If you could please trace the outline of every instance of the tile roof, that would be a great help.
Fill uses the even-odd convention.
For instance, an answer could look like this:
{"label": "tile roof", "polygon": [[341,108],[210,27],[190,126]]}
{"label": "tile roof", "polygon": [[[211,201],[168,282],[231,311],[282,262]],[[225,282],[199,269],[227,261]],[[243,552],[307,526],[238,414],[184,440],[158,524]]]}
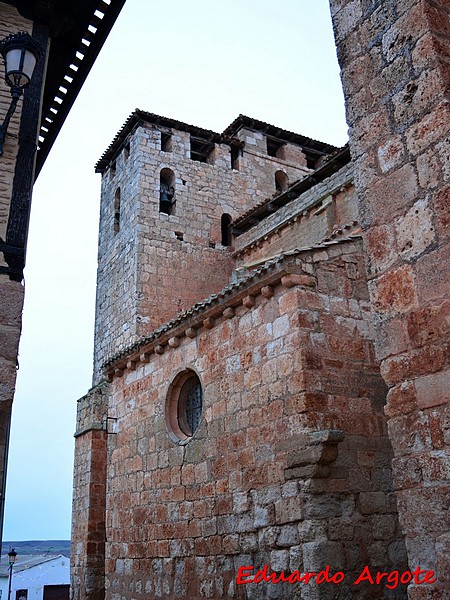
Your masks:
{"label": "tile roof", "polygon": [[255,224],[255,220],[260,221],[275,210],[287,204],[298,197],[309,189],[328,178],[351,161],[349,147],[350,146],[346,145],[332,153],[323,165],[313,172],[301,179],[294,182],[284,191],[280,192],[269,198],[263,200],[249,209],[241,215],[232,223],[233,232],[236,236],[249,229]]}
{"label": "tile roof", "polygon": [[186,322],[194,316],[203,313],[208,309],[218,305],[228,298],[232,298],[236,293],[242,290],[268,273],[285,260],[289,258],[300,254],[317,250],[323,250],[333,246],[361,239],[361,235],[352,235],[336,240],[332,240],[316,244],[306,247],[296,248],[279,254],[267,260],[260,266],[256,266],[247,272],[241,271],[236,280],[231,282],[220,291],[211,295],[195,304],[189,309],[183,312],[128,347],[117,353],[104,363],[103,368],[107,370],[117,362],[138,351],[143,347],[159,339],[165,334]]}
{"label": "tile roof", "polygon": [[229,136],[235,136],[241,128],[246,128],[262,132],[272,137],[303,146],[315,151],[319,155],[329,154],[339,149],[332,145],[289,131],[251,117],[240,114],[222,133]]}
{"label": "tile roof", "polygon": [[230,136],[189,124],[170,118],[152,113],[136,108],[130,115],[112,141],[95,166],[96,172],[103,172],[107,167],[110,162],[114,160],[130,133],[143,122],[166,128],[172,128],[180,131],[184,131],[212,142],[219,143],[227,143],[231,145],[241,146],[243,144],[239,140]]}

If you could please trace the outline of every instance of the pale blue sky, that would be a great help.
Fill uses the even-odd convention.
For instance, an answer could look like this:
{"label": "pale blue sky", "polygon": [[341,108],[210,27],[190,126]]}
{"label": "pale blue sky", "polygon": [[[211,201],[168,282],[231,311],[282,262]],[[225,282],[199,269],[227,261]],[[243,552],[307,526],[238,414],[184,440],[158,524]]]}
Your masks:
{"label": "pale blue sky", "polygon": [[128,0],[125,5],[54,146],[35,187],[28,245],[25,306],[11,438],[4,533],[4,540],[66,539],[70,537],[73,456],[76,402],[90,387],[91,379],[100,176],[94,173],[94,165],[135,107],[220,132],[241,113],[334,145],[343,145],[347,138],[341,87],[327,0]]}

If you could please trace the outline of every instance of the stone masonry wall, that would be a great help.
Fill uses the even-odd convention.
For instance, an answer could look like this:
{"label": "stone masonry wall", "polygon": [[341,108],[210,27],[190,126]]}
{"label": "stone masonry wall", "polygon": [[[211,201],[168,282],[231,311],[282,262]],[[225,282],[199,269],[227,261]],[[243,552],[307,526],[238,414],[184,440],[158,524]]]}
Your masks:
{"label": "stone masonry wall", "polygon": [[[11,411],[16,379],[18,349],[21,327],[21,320],[23,304],[23,285],[19,282],[10,281],[8,275],[0,273],[0,506],[4,506],[4,495],[3,484],[5,475]],[[12,192],[12,187],[18,147],[18,134],[21,115],[22,101],[20,101],[10,123],[5,141],[3,154],[1,158],[0,181],[0,240],[5,240]],[[32,28],[32,23],[20,16],[15,8],[0,2],[0,39],[19,31],[26,31],[31,34]],[[11,98],[10,91],[2,76],[0,80],[0,115],[4,116],[9,108]],[[3,253],[0,252],[0,266],[7,266],[4,260]],[[4,512],[0,508],[0,521]],[[0,522],[0,541],[1,535],[2,523]]]}
{"label": "stone masonry wall", "polygon": [[[141,226],[139,222],[140,163],[137,157],[139,146],[139,137],[136,133],[130,140],[130,156],[127,161],[124,151],[116,162],[116,171],[111,170],[102,177],[101,188],[97,280],[94,355],[94,383],[99,379],[100,366],[109,350],[123,346],[127,340],[137,338],[137,262],[138,258],[137,247],[137,235]],[[120,189],[120,228],[115,232],[116,192]]]}
{"label": "stone masonry wall", "polygon": [[[252,153],[245,151],[238,161],[238,169],[232,169],[229,145],[217,145],[206,163],[190,159],[190,134],[182,131],[173,131],[171,152],[161,151],[161,131],[143,123],[134,133],[115,162],[103,175],[99,243],[99,257],[94,367],[94,383],[101,379],[100,368],[105,359],[210,294],[219,291],[229,281],[234,263],[228,248],[221,245],[221,215],[228,214],[234,218],[275,191],[275,172],[282,169],[293,180],[301,178],[310,172],[303,164],[305,158],[297,157],[299,163],[296,167],[289,161],[268,156],[260,150]],[[175,179],[175,205],[171,215],[159,212],[160,173],[163,168],[172,169]],[[120,189],[120,224],[117,228],[117,203]],[[261,137],[260,143],[265,145],[265,138]]]}
{"label": "stone masonry wall", "polygon": [[307,247],[321,242],[328,238],[335,232],[340,231],[345,235],[358,228],[358,206],[354,191],[352,170],[350,164],[335,174],[290,202],[244,233],[236,237],[234,243],[235,250],[234,254],[238,267],[256,261],[262,260],[291,249]]}
{"label": "stone masonry wall", "polygon": [[394,0],[387,2],[360,0],[331,0],[338,55],[341,66],[356,184],[364,227],[370,290],[377,332],[376,353],[382,361],[381,372],[389,388],[386,412],[389,418],[389,432],[395,455],[393,466],[401,524],[406,536],[409,563],[436,570],[438,581],[432,586],[409,586],[410,599],[444,599],[450,596],[449,448],[450,354],[449,244],[450,174],[450,5],[448,0]]}
{"label": "stone masonry wall", "polygon": [[77,412],[76,450],[74,469],[74,489],[72,519],[71,576],[71,600],[103,600],[104,596],[105,531],[106,481],[106,460],[108,425],[107,402],[108,395],[107,385],[98,387],[78,401]]}
{"label": "stone masonry wall", "polygon": [[[367,290],[360,244],[346,242],[290,257],[263,270],[201,314],[188,317],[178,327],[128,358],[119,369],[112,367],[108,414],[117,419],[117,434],[108,436],[106,539],[106,597],[110,600],[136,600],[154,598],[363,598],[405,598],[402,588],[390,594],[384,586],[353,586],[353,581],[366,564],[377,570],[402,569],[405,553],[397,522],[390,470],[391,451],[383,413],[385,390],[374,357]],[[203,388],[203,415],[199,429],[187,445],[176,445],[168,435],[165,420],[167,388],[176,375],[187,368],[199,374]],[[330,565],[331,571],[344,570],[346,580],[339,585],[261,584],[235,585],[239,566],[261,567],[266,564],[276,571],[317,571]]]}
{"label": "stone masonry wall", "polygon": [[307,166],[307,160],[300,147],[290,143],[286,143],[275,156],[269,156],[267,150],[267,137],[261,132],[241,128],[235,137],[244,142],[242,154],[238,159],[237,167],[241,172],[249,174],[257,181],[257,188],[260,199],[268,198],[273,195],[276,189],[275,184],[275,172],[282,170],[288,177],[288,183],[291,184],[295,181],[301,179],[312,171]]}

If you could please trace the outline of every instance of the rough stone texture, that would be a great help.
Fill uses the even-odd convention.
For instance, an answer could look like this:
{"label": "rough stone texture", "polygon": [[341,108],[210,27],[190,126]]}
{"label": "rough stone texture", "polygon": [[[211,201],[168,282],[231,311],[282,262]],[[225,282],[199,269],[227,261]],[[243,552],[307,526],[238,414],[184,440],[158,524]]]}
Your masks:
{"label": "rough stone texture", "polygon": [[[225,286],[230,278],[234,263],[229,250],[221,245],[221,215],[228,214],[234,219],[257,202],[273,194],[275,190],[275,171],[282,170],[292,181],[303,178],[309,172],[302,152],[283,158],[268,156],[265,135],[242,128],[238,135],[246,144],[233,170],[231,166],[230,148],[225,144],[217,144],[206,163],[190,159],[190,133],[173,130],[171,152],[161,151],[161,131],[145,123],[130,136],[128,149],[122,151],[115,161],[115,168],[110,168],[103,173],[100,223],[94,382],[101,378],[101,365],[110,356],[141,336],[146,334],[203,298]],[[174,171],[175,205],[171,215],[159,212],[160,172],[165,168]],[[120,228],[115,231],[115,197],[120,188]]]}
{"label": "rough stone texture", "polygon": [[[106,481],[106,598],[113,600],[149,598],[230,598],[316,597],[373,598],[391,597],[383,585],[356,588],[351,584],[366,563],[380,569],[406,568],[404,548],[393,501],[390,471],[391,452],[383,412],[385,391],[374,356],[361,243],[346,241],[316,250],[302,252],[287,258],[227,298],[227,314],[222,304],[210,309],[211,321],[202,327],[201,315],[186,317],[183,326],[111,366],[112,374],[104,412],[117,421],[116,433],[107,436],[106,471],[100,470]],[[200,428],[187,445],[176,445],[168,435],[165,416],[168,387],[178,373],[187,368],[197,371],[203,386],[203,415]],[[274,570],[312,570],[330,565],[331,571],[345,569],[346,581],[337,587],[293,584],[235,586],[238,566],[249,565],[259,568],[266,564]],[[77,475],[75,486],[75,525],[85,536],[99,529],[101,524],[86,522],[86,503],[91,492]],[[77,437],[77,473],[88,467],[87,432]],[[82,399],[77,431],[100,419],[85,412],[93,396]],[[74,542],[74,562],[81,565],[86,559],[86,547]],[[270,284],[273,294],[261,294]],[[180,343],[170,345],[175,333]],[[406,597],[401,587],[396,598]],[[197,336],[187,335],[195,327]]]}
{"label": "rough stone texture", "polygon": [[448,1],[440,0],[378,2],[330,0],[346,102],[351,148],[355,171],[355,180],[368,252],[367,257],[371,298],[375,312],[376,352],[382,362],[381,371],[390,388],[386,410],[389,420],[389,433],[394,451],[394,478],[402,527],[405,533],[410,568],[426,565],[437,572],[438,580],[434,585],[409,587],[409,597],[414,600],[425,598],[444,599],[450,595],[445,555],[448,532],[448,481],[449,441],[448,437],[449,383],[449,242],[448,200],[450,196],[449,177],[450,26]]}
{"label": "rough stone texture", "polygon": [[[306,175],[303,158],[292,146],[269,160],[264,134],[241,130],[244,154],[230,170],[228,148],[217,146],[205,165],[188,160],[188,134],[174,134],[172,153],[160,152],[158,130],[140,126],[131,137],[129,157],[118,156],[115,171],[103,175],[95,382],[101,378],[101,363],[120,349],[124,353],[109,364],[108,415],[117,419],[117,433],[107,437],[106,548],[106,597],[112,600],[171,598],[406,598],[404,586],[389,591],[385,585],[353,587],[348,582],[367,564],[378,571],[407,568],[422,567],[436,572],[436,583],[407,586],[410,600],[448,598],[450,420],[449,413],[449,242],[450,4],[443,0],[330,0],[347,109],[352,164],[262,220],[235,240],[234,254],[219,246],[221,213],[237,218],[259,201],[273,196],[275,161],[297,160]],[[204,410],[200,428],[188,443],[176,445],[166,431],[165,404],[170,382],[187,367],[196,370],[203,384]],[[346,582],[337,587],[288,585],[237,586],[234,578],[240,565],[290,571],[322,568],[325,563],[348,574]],[[359,248],[350,240],[299,253],[288,251],[332,237],[334,228],[358,221],[363,225],[366,269]],[[176,177],[177,202],[173,216],[158,213],[159,168],[172,167]],[[187,313],[138,347],[130,345],[166,320],[225,285],[235,265],[234,286]],[[114,196],[120,186],[123,200],[120,231],[114,235]],[[264,260],[283,251],[288,254],[263,267]],[[86,559],[82,545],[77,551],[80,566]],[[358,208],[351,183],[353,169]]]}
{"label": "rough stone texture", "polygon": [[113,422],[109,423],[107,408],[107,391],[105,387],[100,386],[78,401],[77,410],[77,422],[79,427],[76,433],[77,452],[75,457],[71,563],[72,585],[72,600],[102,600],[104,596],[105,532],[106,461],[108,425],[113,429]]}
{"label": "rough stone texture", "polygon": [[[21,328],[21,319],[23,304],[23,286],[19,283],[10,281],[8,275],[0,274],[0,439],[0,507],[4,506],[4,495],[3,484],[5,480],[5,475],[11,411],[16,379],[17,354]],[[18,135],[23,101],[19,101],[16,111],[11,120],[5,140],[3,155],[1,157],[0,182],[0,240],[5,240],[12,190],[13,179],[18,148]],[[31,33],[32,23],[21,16],[14,7],[0,2],[0,40],[17,31],[24,31]],[[2,120],[8,109],[11,101],[10,89],[6,84],[2,75],[0,82],[0,113]],[[0,509],[0,542],[1,540],[3,511]],[[7,266],[4,260],[3,253],[0,252],[0,266]]]}
{"label": "rough stone texture", "polygon": [[247,263],[267,258],[293,248],[306,247],[330,237],[333,233],[338,231],[346,233],[354,230],[358,219],[358,210],[354,192],[352,167],[348,165],[321,183],[315,186],[268,217],[256,227],[252,228],[235,239],[235,255],[238,266]]}

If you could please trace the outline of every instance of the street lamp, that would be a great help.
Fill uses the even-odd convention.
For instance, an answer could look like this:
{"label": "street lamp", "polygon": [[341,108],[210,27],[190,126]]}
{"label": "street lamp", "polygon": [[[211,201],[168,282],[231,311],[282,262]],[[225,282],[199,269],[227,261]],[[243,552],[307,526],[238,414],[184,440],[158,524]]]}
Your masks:
{"label": "street lamp", "polygon": [[0,127],[0,155],[3,155],[3,145],[10,120],[15,110],[18,101],[23,93],[24,88],[28,86],[31,80],[35,66],[41,54],[41,47],[26,31],[11,35],[4,39],[0,43],[0,52],[4,60],[5,66],[5,80],[10,88],[12,98],[11,103],[3,123]]}
{"label": "street lamp", "polygon": [[8,596],[8,600],[10,600],[11,592],[12,578],[12,574],[13,566],[15,563],[17,554],[14,549],[13,547],[8,554],[9,562],[9,581]]}

